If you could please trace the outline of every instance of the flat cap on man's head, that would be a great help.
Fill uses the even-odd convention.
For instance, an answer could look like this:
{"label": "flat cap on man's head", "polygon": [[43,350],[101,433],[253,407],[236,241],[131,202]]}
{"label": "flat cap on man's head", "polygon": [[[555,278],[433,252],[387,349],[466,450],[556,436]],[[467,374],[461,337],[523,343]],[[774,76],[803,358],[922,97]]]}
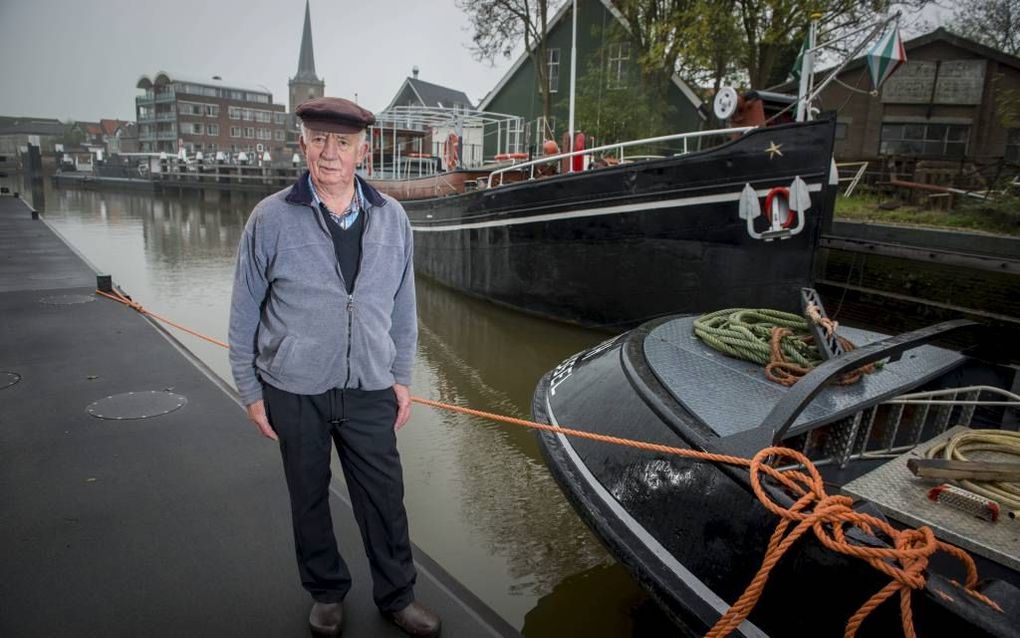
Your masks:
{"label": "flat cap on man's head", "polygon": [[338,133],[357,133],[374,123],[376,119],[371,112],[346,99],[330,97],[320,97],[303,102],[296,108],[295,113],[304,125],[310,129]]}

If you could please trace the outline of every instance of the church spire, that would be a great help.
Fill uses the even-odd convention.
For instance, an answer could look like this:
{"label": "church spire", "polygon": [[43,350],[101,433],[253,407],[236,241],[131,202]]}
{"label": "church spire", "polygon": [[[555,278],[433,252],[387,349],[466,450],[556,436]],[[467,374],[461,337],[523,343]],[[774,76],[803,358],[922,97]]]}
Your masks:
{"label": "church spire", "polygon": [[324,96],[324,80],[317,77],[315,70],[310,17],[310,10],[308,0],[306,0],[306,7],[297,74],[289,80],[289,97],[290,113],[294,113],[298,105],[308,100]]}
{"label": "church spire", "polygon": [[294,78],[295,80],[318,81],[315,70],[310,17],[310,9],[308,0],[306,0],[306,8],[303,32],[300,50],[299,60],[297,73]]}

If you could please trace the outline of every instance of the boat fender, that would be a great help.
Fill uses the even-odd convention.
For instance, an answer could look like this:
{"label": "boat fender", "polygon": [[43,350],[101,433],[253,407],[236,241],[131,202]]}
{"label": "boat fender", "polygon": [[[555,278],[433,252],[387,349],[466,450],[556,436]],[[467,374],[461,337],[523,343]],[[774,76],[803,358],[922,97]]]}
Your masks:
{"label": "boat fender", "polygon": [[[579,151],[585,149],[586,138],[584,132],[577,132],[574,139],[574,143],[572,151]],[[571,158],[572,165],[572,169],[575,173],[584,170],[585,155],[576,155]]]}
{"label": "boat fender", "polygon": [[447,171],[451,171],[456,169],[458,165],[458,152],[459,138],[456,133],[450,132],[445,146]]}

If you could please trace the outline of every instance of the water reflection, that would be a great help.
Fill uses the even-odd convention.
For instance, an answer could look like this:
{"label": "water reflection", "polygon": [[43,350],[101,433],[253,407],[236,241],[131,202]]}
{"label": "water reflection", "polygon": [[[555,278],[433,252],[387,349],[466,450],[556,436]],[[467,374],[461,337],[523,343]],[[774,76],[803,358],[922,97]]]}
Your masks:
{"label": "water reflection", "polygon": [[[558,636],[695,636],[692,632],[682,630],[670,622],[664,613],[639,587],[619,563],[600,565],[565,578],[527,614],[522,631],[525,636],[550,635],[548,628],[557,626],[560,630]],[[604,592],[613,592],[613,597],[607,597]]]}
{"label": "water reflection", "polygon": [[[529,637],[578,635],[574,613],[590,601],[587,617],[601,618],[582,633],[593,637],[626,635],[639,626],[629,617],[640,594],[573,512],[541,460],[534,434],[522,428],[416,406],[410,424],[401,431],[399,441],[405,472],[408,511],[415,543],[513,625],[525,628]],[[48,186],[32,196],[46,203],[46,220],[96,266],[145,306],[225,341],[234,255],[245,222],[256,200],[249,198],[158,197],[150,194],[55,190]],[[418,287],[420,337],[413,393],[432,399],[520,417],[529,416],[531,395],[538,377],[568,355],[604,339],[603,334],[536,319],[474,300],[419,278]],[[231,378],[225,350],[203,341],[180,335],[181,341],[223,378]]]}
{"label": "water reflection", "polygon": [[[434,413],[441,443],[430,451],[430,472],[448,472],[448,484],[455,487],[459,513],[482,553],[504,560],[510,582],[507,589],[519,614],[528,611],[539,597],[548,594],[564,576],[610,560],[567,503],[539,457],[533,433],[517,426],[497,425],[483,419],[447,412]],[[419,278],[419,365],[429,387],[416,390],[432,399],[498,413],[527,417],[534,383],[545,370],[578,348],[599,341],[602,335],[521,316],[469,298]],[[414,454],[421,455],[422,446],[416,446]],[[530,635],[558,635],[538,632]]]}

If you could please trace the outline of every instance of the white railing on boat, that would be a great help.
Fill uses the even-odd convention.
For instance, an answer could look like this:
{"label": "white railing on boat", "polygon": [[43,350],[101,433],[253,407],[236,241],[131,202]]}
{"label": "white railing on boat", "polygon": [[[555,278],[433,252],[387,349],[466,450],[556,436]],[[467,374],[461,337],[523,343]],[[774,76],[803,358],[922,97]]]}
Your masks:
{"label": "white railing on boat", "polygon": [[[683,141],[683,149],[681,154],[687,154],[689,150],[689,140],[702,138],[711,136],[743,134],[757,127],[733,127],[735,128],[718,129],[681,133],[616,143],[586,149],[546,156],[494,170],[489,176],[488,183],[490,187],[498,186],[503,184],[503,174],[512,171],[516,172],[525,169],[530,169],[529,179],[535,179],[535,167],[559,161],[567,158],[611,151],[617,151],[621,162],[625,161],[624,148],[675,141]],[[498,181],[494,178],[499,177]]]}

